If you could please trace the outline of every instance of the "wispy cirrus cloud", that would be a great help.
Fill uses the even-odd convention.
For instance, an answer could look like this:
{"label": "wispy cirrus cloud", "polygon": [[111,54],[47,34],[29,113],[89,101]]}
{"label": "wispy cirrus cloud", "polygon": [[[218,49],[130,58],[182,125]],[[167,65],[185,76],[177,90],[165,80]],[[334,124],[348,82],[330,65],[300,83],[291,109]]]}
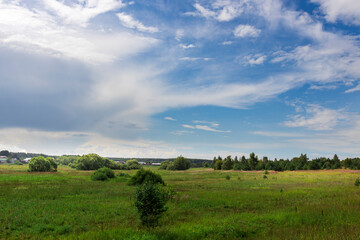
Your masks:
{"label": "wispy cirrus cloud", "polygon": [[343,109],[338,110],[328,109],[316,104],[308,104],[305,108],[305,116],[300,114],[290,117],[293,119],[283,123],[288,127],[302,127],[318,131],[328,130],[332,130],[340,121],[349,118]]}
{"label": "wispy cirrus cloud", "polygon": [[123,25],[128,28],[136,29],[137,30],[143,32],[155,33],[159,32],[159,29],[155,27],[147,26],[146,26],[142,23],[139,21],[135,19],[130,15],[122,12],[123,13],[118,13],[116,14],[118,18],[122,24]]}
{"label": "wispy cirrus cloud", "polygon": [[226,130],[228,131],[220,130],[219,130],[215,128],[211,127],[207,125],[190,125],[184,124],[182,125],[184,128],[195,129],[207,131],[214,132],[229,133],[232,131]]}
{"label": "wispy cirrus cloud", "polygon": [[171,117],[164,117],[165,120],[176,121],[177,121],[177,120]]}

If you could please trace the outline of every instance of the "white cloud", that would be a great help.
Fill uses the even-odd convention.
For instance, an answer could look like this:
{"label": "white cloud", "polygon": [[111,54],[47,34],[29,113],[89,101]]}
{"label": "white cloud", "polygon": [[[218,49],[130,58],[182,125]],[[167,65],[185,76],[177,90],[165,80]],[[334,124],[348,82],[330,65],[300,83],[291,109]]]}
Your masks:
{"label": "white cloud", "polygon": [[100,14],[105,13],[109,11],[118,9],[126,5],[120,1],[116,0],[87,0],[81,1],[80,0],[78,4],[74,3],[70,5],[65,5],[64,1],[52,0],[42,0],[45,6],[50,10],[63,19],[65,23],[79,25],[85,27],[90,19],[95,17]]}
{"label": "white cloud", "polygon": [[182,125],[184,128],[195,129],[207,131],[215,132],[230,133],[232,131],[227,131],[219,130],[209,126],[205,125],[198,125],[192,126],[194,125],[188,125],[184,124]]}
{"label": "white cloud", "polygon": [[82,61],[88,63],[103,63],[112,62],[120,57],[130,56],[145,50],[157,43],[155,39],[123,33],[107,34],[75,28],[68,26],[59,25],[53,17],[46,12],[38,10],[31,10],[24,7],[11,4],[4,4],[0,3],[0,44],[9,47],[18,51],[49,55],[53,57],[73,59]]}
{"label": "white cloud", "polygon": [[346,89],[345,93],[350,93],[358,91],[360,91],[360,84],[355,87],[347,90]]}
{"label": "white cloud", "polygon": [[165,120],[175,121],[177,120],[171,117],[164,117]]}
{"label": "white cloud", "polygon": [[178,131],[171,132],[171,134],[181,136],[187,134],[191,134],[195,133],[192,131],[180,130],[176,130]]}
{"label": "white cloud", "polygon": [[247,3],[246,1],[240,1],[216,0],[209,6],[211,9],[203,7],[203,6],[198,3],[194,4],[194,8],[198,11],[194,12],[189,12],[185,13],[185,15],[196,16],[198,16],[206,18],[212,18],[218,21],[223,22],[227,22],[232,20],[238,17],[244,12],[244,8]]}
{"label": "white cloud", "polygon": [[190,44],[186,45],[182,44],[180,46],[185,49],[192,48],[196,47],[195,46],[194,44]]}
{"label": "white cloud", "polygon": [[234,43],[231,41],[226,41],[222,42],[222,45],[231,45]]}
{"label": "white cloud", "polygon": [[191,121],[196,124],[205,124],[209,125],[213,127],[217,127],[221,124],[215,123],[217,122],[206,121],[196,120]]}
{"label": "white cloud", "polygon": [[185,33],[184,29],[177,29],[175,33],[175,38],[177,41],[181,41],[181,40],[184,36]]}
{"label": "white cloud", "polygon": [[249,133],[262,136],[271,137],[283,137],[290,138],[301,137],[306,136],[303,134],[287,132],[283,132],[265,131],[254,131]]}
{"label": "white cloud", "polygon": [[239,25],[234,29],[233,34],[237,37],[243,38],[248,37],[258,37],[261,32],[261,30],[254,27],[250,25]]}
{"label": "white cloud", "polygon": [[292,120],[284,122],[285,126],[292,127],[304,127],[313,130],[319,131],[326,130],[331,130],[335,128],[341,120],[347,119],[347,116],[343,109],[338,110],[328,109],[316,104],[308,104],[305,108],[306,116],[299,115],[292,116]]}
{"label": "white cloud", "polygon": [[255,55],[250,55],[245,57],[244,59],[246,64],[253,65],[258,65],[263,64],[267,57],[265,55],[257,54]]}
{"label": "white cloud", "polygon": [[320,4],[320,8],[321,10],[325,15],[326,20],[333,23],[339,20],[349,24],[360,25],[360,1],[356,0],[310,0],[314,3],[316,3]]}
{"label": "white cloud", "polygon": [[122,24],[123,25],[128,28],[137,29],[138,31],[145,32],[154,33],[159,32],[159,29],[155,27],[150,27],[146,26],[142,23],[132,17],[132,16],[125,13],[118,13],[117,15],[119,19]]}

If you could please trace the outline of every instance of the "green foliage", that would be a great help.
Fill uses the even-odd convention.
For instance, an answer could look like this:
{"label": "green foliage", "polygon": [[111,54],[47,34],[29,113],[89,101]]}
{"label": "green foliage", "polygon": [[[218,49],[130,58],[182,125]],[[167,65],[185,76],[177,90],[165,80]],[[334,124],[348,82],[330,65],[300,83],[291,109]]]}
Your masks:
{"label": "green foliage", "polygon": [[210,166],[208,162],[203,162],[202,166],[204,167],[202,168],[209,168]]}
{"label": "green foliage", "polygon": [[226,180],[230,180],[230,175],[227,175],[226,178]]}
{"label": "green foliage", "polygon": [[267,176],[265,175],[262,176],[264,177],[262,178],[267,179]]}
{"label": "green foliage", "polygon": [[171,162],[168,160],[161,162],[161,164],[159,168],[160,169],[166,170],[168,166],[169,166]]}
{"label": "green foliage", "polygon": [[94,181],[102,181],[106,180],[110,178],[115,178],[115,174],[114,171],[109,168],[105,167],[102,167],[97,170],[91,175],[91,179]]}
{"label": "green foliage", "polygon": [[108,167],[110,164],[110,160],[102,157],[96,154],[86,154],[88,155],[84,155],[76,159],[71,166],[76,168],[78,170],[96,170],[103,167]]}
{"label": "green foliage", "polygon": [[96,171],[91,175],[91,180],[96,181],[104,181],[108,179],[107,175],[104,172]]}
{"label": "green foliage", "polygon": [[360,178],[357,178],[355,181],[354,185],[356,186],[360,186]]}
{"label": "green foliage", "polygon": [[142,168],[142,167],[136,159],[134,159],[126,161],[126,165],[128,168],[129,169],[138,169]]}
{"label": "green foliage", "polygon": [[264,173],[265,175],[269,174],[268,170],[265,170]]}
{"label": "green foliage", "polygon": [[222,168],[221,166],[222,170],[229,170],[233,168],[233,162],[231,158],[231,156],[227,156],[223,161]]}
{"label": "green foliage", "polygon": [[105,167],[98,169],[97,172],[102,172],[109,178],[115,178],[115,174],[113,170],[109,168]]}
{"label": "green foliage", "polygon": [[56,160],[57,163],[61,165],[69,165],[75,162],[79,157],[80,156],[68,155],[63,155],[59,157]]}
{"label": "green foliage", "polygon": [[175,166],[173,162],[170,162],[170,164],[168,164],[166,169],[168,170],[175,171],[175,169],[176,171]]}
{"label": "green foliage", "polygon": [[129,174],[120,172],[115,176],[119,177],[130,178],[131,176]]}
{"label": "green foliage", "polygon": [[137,171],[136,174],[131,177],[128,182],[128,185],[132,185],[132,186],[136,185],[140,185],[146,182],[150,182],[155,184],[159,183],[160,184],[165,185],[165,183],[160,175],[153,172],[149,170],[141,169]]}
{"label": "green foliage", "polygon": [[222,168],[223,161],[222,160],[218,160],[215,162],[215,166],[214,169],[217,170],[221,170]]}
{"label": "green foliage", "polygon": [[173,162],[174,168],[176,170],[186,170],[190,168],[190,161],[182,156],[180,156],[176,158],[175,159]]}
{"label": "green foliage", "polygon": [[49,157],[46,158],[42,156],[32,158],[29,162],[29,167],[28,171],[31,172],[56,172],[57,170],[57,165],[53,159]]}
{"label": "green foliage", "polygon": [[135,205],[137,209],[140,216],[141,224],[149,228],[157,226],[160,218],[162,214],[167,210],[166,203],[168,199],[168,195],[161,189],[159,185],[153,183],[148,181],[138,187],[135,194]]}

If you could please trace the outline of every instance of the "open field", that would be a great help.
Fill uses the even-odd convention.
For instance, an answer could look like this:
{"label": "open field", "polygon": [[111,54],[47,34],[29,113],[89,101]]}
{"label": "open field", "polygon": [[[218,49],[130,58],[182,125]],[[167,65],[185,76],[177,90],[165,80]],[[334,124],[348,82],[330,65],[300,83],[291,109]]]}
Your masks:
{"label": "open field", "polygon": [[[360,187],[354,186],[354,180],[360,176],[360,172],[356,171],[333,170],[286,172],[269,172],[265,180],[263,172],[218,171],[210,169],[192,169],[185,171],[166,171],[151,167],[153,171],[160,173],[167,184],[175,189],[179,194],[167,204],[169,208],[161,220],[161,226],[149,231],[141,227],[134,204],[134,194],[136,187],[127,186],[124,177],[104,182],[94,182],[90,180],[91,171],[80,171],[60,166],[57,173],[26,173],[27,166],[0,165],[0,239],[237,239],[241,238],[248,239],[360,239]],[[136,171],[122,171],[133,175]],[[226,180],[226,175],[230,175],[230,180]]]}

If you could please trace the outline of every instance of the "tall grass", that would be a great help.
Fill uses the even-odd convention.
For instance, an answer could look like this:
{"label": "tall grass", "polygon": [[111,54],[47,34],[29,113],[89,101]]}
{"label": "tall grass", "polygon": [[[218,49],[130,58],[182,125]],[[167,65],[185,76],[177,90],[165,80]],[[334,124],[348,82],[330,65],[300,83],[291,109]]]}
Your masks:
{"label": "tall grass", "polygon": [[[151,169],[160,174],[166,183],[179,193],[168,204],[169,209],[160,221],[161,226],[151,231],[141,227],[134,203],[135,187],[127,186],[125,178],[118,178],[103,182],[95,182],[90,180],[91,171],[78,171],[60,166],[57,173],[26,173],[27,166],[9,166],[1,165],[0,172],[0,239],[242,239],[360,239],[360,192],[359,187],[354,186],[354,180],[360,177],[360,173],[343,172],[343,170],[286,172],[277,173],[270,171],[265,180],[263,172],[214,171],[200,168],[174,172]],[[127,171],[131,176],[137,171]],[[225,180],[227,175],[232,180]]]}

